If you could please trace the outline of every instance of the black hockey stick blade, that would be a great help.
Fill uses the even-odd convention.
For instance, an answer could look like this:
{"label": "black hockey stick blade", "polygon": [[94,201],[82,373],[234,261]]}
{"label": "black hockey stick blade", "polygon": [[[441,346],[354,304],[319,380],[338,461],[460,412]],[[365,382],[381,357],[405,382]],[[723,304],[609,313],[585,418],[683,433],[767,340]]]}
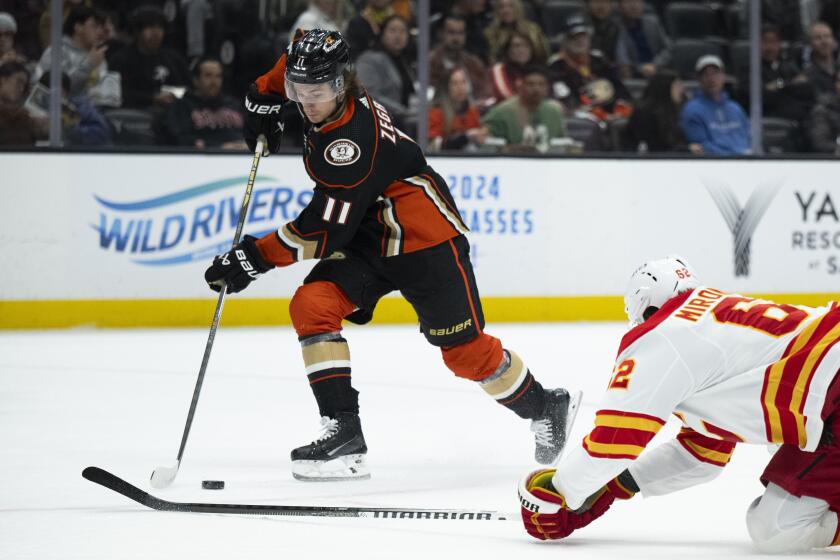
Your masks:
{"label": "black hockey stick blade", "polygon": [[149,508],[161,511],[230,514],[331,517],[348,517],[410,519],[466,520],[485,521],[508,520],[507,516],[496,511],[482,510],[390,508],[370,508],[348,507],[239,504],[196,503],[173,502],[158,498],[134,486],[113,474],[98,467],[90,466],[83,470],[82,475],[85,479],[105,487]]}

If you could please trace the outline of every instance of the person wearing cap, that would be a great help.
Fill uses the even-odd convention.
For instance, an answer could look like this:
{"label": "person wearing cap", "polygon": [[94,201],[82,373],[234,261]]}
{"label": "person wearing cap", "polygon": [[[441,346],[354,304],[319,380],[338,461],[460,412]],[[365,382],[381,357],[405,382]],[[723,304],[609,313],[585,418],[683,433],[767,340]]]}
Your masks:
{"label": "person wearing cap", "polygon": [[[596,50],[592,50],[592,29],[583,15],[575,14],[567,17],[561,51],[548,62],[552,77],[551,89],[553,97],[563,103],[568,110],[588,109],[597,105],[604,115],[612,114],[617,104],[624,106],[624,100],[629,101],[632,97],[608,61]],[[591,94],[595,91],[602,92],[609,91],[608,97],[595,99]]]}
{"label": "person wearing cap", "polygon": [[695,66],[700,87],[692,99],[684,105],[681,115],[681,126],[688,142],[690,151],[695,154],[724,155],[743,155],[751,152],[750,123],[744,109],[724,91],[725,74],[722,60],[717,55],[704,55],[699,57]]}
{"label": "person wearing cap", "polygon": [[0,64],[8,62],[16,62],[25,65],[28,60],[15,50],[14,41],[17,30],[17,23],[14,17],[10,14],[6,12],[0,12]]}

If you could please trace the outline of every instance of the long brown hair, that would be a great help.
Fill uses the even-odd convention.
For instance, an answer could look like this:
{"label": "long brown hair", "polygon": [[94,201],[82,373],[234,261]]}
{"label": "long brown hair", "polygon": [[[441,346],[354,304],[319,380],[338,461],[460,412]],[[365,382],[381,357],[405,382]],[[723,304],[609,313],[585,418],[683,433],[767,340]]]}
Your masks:
{"label": "long brown hair", "polygon": [[[452,131],[452,127],[455,117],[461,108],[456,106],[449,94],[449,84],[454,73],[458,71],[464,72],[467,77],[467,83],[470,84],[468,75],[466,69],[461,66],[454,66],[445,72],[436,86],[433,102],[435,106],[441,108],[443,114],[444,132],[447,137]],[[471,95],[471,91],[468,91],[467,104],[470,104]]]}
{"label": "long brown hair", "polygon": [[344,71],[345,87],[344,95],[345,99],[352,97],[357,98],[365,94],[365,90],[361,83],[355,70],[353,69],[347,69]]}

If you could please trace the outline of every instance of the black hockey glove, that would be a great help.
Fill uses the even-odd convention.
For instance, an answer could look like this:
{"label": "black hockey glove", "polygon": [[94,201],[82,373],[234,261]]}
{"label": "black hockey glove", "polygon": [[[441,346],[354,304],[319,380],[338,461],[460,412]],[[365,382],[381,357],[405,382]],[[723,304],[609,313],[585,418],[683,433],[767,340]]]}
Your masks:
{"label": "black hockey glove", "polygon": [[251,83],[245,98],[245,112],[243,132],[244,138],[250,150],[255,150],[258,136],[264,134],[268,143],[263,154],[277,151],[281,143],[284,125],[282,111],[283,105],[287,102],[280,95],[259,93],[256,84]]}
{"label": "black hockey glove", "polygon": [[256,245],[256,238],[247,234],[242,241],[233,247],[230,251],[215,257],[211,265],[205,272],[205,279],[212,290],[219,292],[222,286],[226,284],[228,293],[235,293],[243,290],[262,273],[266,272],[274,267],[263,259]]}

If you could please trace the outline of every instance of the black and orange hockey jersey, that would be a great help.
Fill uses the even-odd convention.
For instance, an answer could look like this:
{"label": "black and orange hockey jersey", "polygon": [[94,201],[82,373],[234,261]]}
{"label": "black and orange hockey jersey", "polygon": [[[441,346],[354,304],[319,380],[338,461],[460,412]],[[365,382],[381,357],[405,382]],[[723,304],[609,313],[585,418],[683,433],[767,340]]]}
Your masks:
{"label": "black and orange hockey jersey", "polygon": [[[309,124],[305,133],[303,160],[308,174],[315,183],[313,199],[296,219],[258,240],[257,244],[265,259],[277,266],[285,266],[304,259],[320,259],[328,257],[335,251],[346,247],[385,257],[417,251],[434,246],[468,231],[445,182],[427,163],[420,147],[410,138],[394,126],[387,110],[367,94],[346,101],[344,110],[336,120],[317,126]],[[286,56],[285,52],[272,70],[257,80],[259,91],[285,96],[284,77]]]}

